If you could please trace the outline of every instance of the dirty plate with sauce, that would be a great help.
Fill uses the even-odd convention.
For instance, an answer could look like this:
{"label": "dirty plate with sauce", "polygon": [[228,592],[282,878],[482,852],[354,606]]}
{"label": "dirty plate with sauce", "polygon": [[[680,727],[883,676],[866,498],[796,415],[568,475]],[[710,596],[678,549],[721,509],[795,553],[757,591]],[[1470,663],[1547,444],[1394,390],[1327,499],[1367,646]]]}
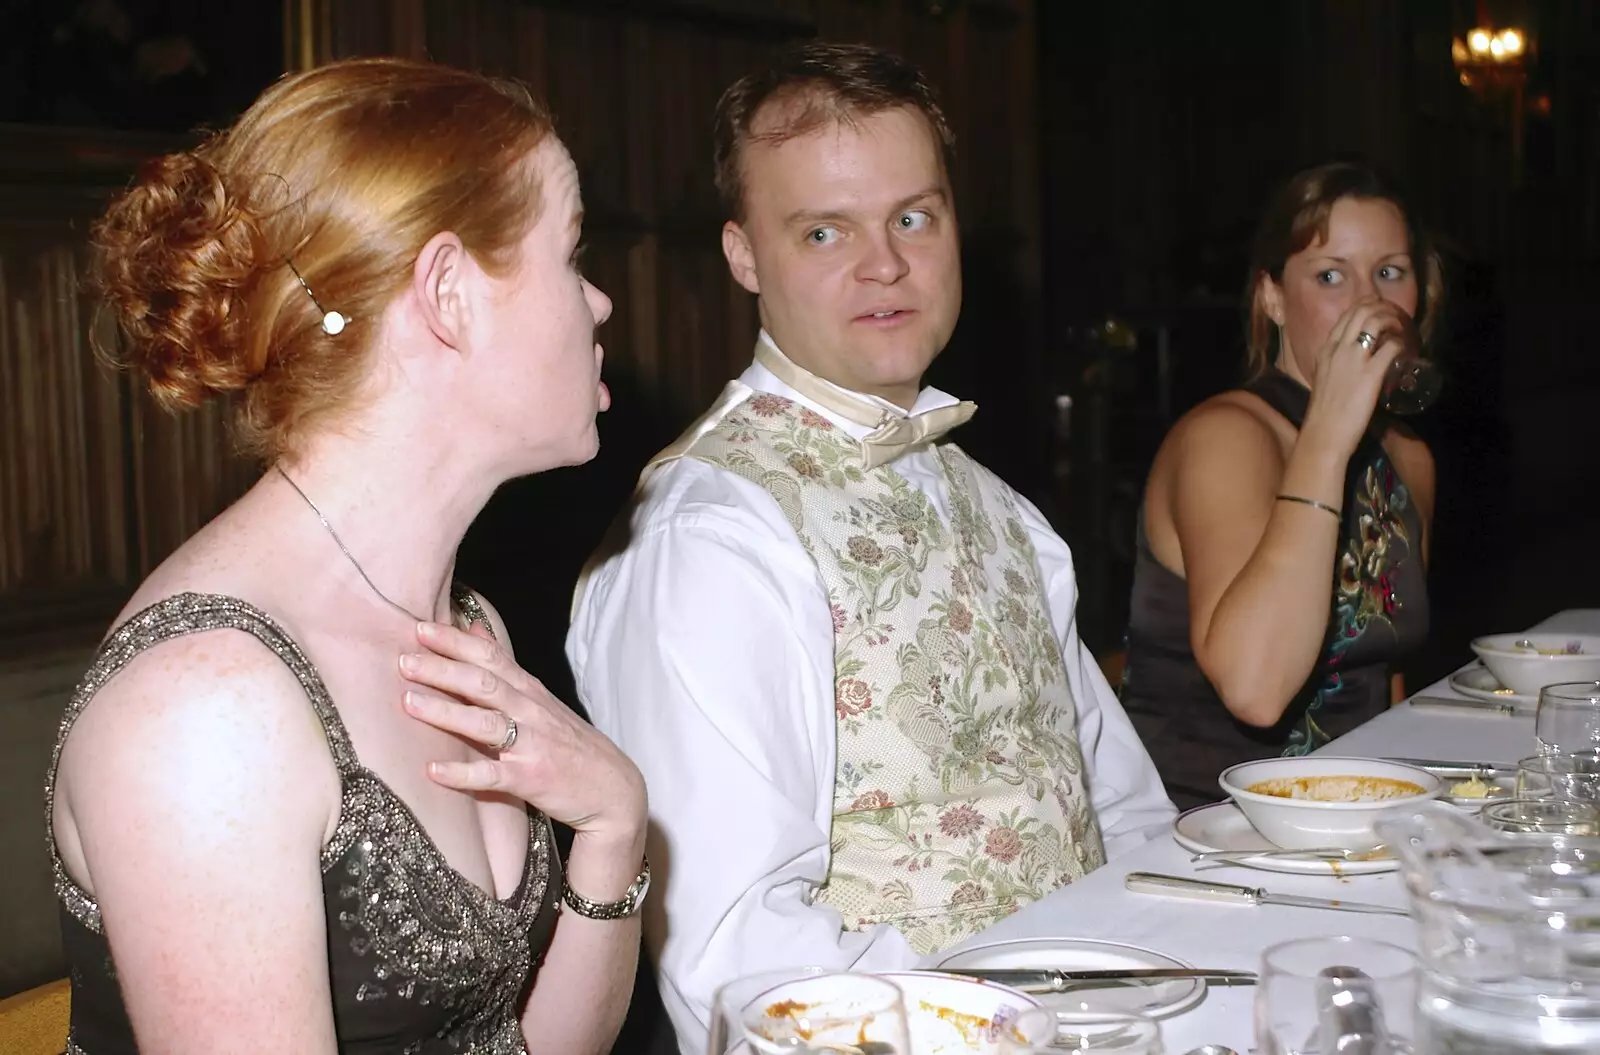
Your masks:
{"label": "dirty plate with sauce", "polygon": [[[1221,802],[1192,809],[1181,815],[1174,824],[1174,839],[1185,849],[1195,854],[1221,851],[1280,850],[1256,829],[1233,802]],[[1236,866],[1286,874],[1329,876],[1349,876],[1384,873],[1398,870],[1399,861],[1381,851],[1370,860],[1331,861],[1326,859],[1271,856],[1228,858],[1225,866]]]}
{"label": "dirty plate with sauce", "polygon": [[997,1055],[1001,1032],[1024,1011],[1041,1006],[1038,1000],[1009,987],[990,982],[929,971],[884,972],[876,976],[899,985],[904,997],[913,1055]]}

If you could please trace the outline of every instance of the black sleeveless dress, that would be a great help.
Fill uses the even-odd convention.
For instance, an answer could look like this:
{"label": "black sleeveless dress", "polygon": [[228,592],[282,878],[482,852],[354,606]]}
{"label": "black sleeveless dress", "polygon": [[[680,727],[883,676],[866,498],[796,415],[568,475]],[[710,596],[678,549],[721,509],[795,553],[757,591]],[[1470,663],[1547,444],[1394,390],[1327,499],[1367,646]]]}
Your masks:
{"label": "black sleeveless dress", "polygon": [[[337,1037],[340,1053],[526,1055],[518,1014],[559,915],[562,875],[548,820],[530,808],[528,849],[519,886],[507,899],[497,901],[449,865],[401,798],[359,762],[326,687],[304,653],[269,616],[240,599],[187,592],[164,600],[131,617],[105,641],[65,710],[47,780],[47,830],[71,985],[71,1030],[66,1055],[138,1055],[97,903],[65,873],[52,835],[53,795],[61,749],[73,725],[99,690],[139,653],[181,635],[225,628],[248,632],[272,650],[298,678],[324,730],[340,779],[341,800],[335,833],[321,853],[328,961]],[[472,593],[455,590],[455,609],[469,622],[488,622]]]}
{"label": "black sleeveless dress", "polygon": [[[1341,548],[1334,567],[1327,640],[1320,660],[1276,726],[1254,727],[1234,719],[1198,666],[1191,649],[1187,583],[1153,557],[1140,514],[1122,702],[1180,810],[1225,798],[1216,779],[1227,766],[1257,757],[1307,754],[1382,712],[1389,704],[1390,665],[1421,645],[1428,631],[1429,607],[1421,551],[1422,523],[1408,491],[1379,442],[1392,419],[1379,413],[1349,463],[1346,476]],[[1299,429],[1309,401],[1309,390],[1281,372],[1271,371],[1247,387]]]}

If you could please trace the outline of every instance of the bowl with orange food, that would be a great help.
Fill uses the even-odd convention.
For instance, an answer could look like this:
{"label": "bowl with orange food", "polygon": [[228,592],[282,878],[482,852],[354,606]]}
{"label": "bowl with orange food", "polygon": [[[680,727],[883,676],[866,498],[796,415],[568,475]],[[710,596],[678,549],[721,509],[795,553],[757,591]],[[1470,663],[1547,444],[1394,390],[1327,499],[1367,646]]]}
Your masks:
{"label": "bowl with orange food", "polygon": [[1315,755],[1254,760],[1231,766],[1220,775],[1219,784],[1263,838],[1284,849],[1318,849],[1369,850],[1379,843],[1372,822],[1387,809],[1416,804],[1440,796],[1446,788],[1443,780],[1426,770],[1402,763],[1379,759]]}

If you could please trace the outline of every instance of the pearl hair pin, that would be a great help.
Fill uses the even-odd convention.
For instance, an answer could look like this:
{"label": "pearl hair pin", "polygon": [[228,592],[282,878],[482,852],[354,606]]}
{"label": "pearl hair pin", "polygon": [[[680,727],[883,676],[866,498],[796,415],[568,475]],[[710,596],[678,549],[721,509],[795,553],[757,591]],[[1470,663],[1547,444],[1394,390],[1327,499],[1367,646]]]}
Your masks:
{"label": "pearl hair pin", "polygon": [[310,298],[315,306],[322,314],[321,327],[324,332],[331,336],[340,334],[345,328],[349,320],[346,316],[337,311],[331,311],[324,308],[291,260],[285,262],[302,288]]}

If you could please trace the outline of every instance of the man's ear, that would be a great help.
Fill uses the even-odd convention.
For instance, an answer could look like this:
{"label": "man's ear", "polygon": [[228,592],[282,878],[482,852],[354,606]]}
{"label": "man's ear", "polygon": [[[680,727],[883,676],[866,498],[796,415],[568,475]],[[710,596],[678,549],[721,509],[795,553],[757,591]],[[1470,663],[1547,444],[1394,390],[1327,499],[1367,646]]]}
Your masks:
{"label": "man's ear", "polygon": [[750,293],[760,295],[760,290],[753,250],[746,234],[740,225],[729,220],[723,227],[721,241],[723,251],[733,278]]}
{"label": "man's ear", "polygon": [[470,322],[470,307],[466,284],[471,262],[460,239],[452,232],[440,232],[429,240],[418,255],[413,270],[412,291],[422,317],[435,337],[447,346],[458,349],[463,347]]}

